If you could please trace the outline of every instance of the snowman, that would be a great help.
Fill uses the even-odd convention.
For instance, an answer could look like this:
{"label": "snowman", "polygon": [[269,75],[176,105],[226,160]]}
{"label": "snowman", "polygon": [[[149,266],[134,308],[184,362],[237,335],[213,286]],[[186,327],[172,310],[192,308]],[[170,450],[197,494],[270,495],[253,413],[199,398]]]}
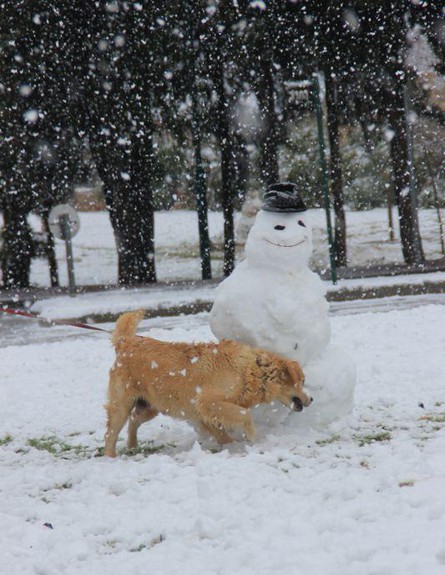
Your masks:
{"label": "snowman", "polygon": [[352,411],[355,380],[355,366],[344,351],[330,343],[330,327],[324,286],[319,276],[308,268],[312,249],[312,231],[306,208],[294,183],[280,183],[269,186],[264,196],[264,202],[247,237],[245,248],[245,259],[235,269],[233,273],[218,286],[210,317],[210,326],[217,339],[231,339],[262,348],[301,363],[306,379],[306,386],[314,399],[313,405],[298,416],[289,413],[283,405],[260,406],[255,417],[259,422],[281,423],[293,427],[321,427]]}

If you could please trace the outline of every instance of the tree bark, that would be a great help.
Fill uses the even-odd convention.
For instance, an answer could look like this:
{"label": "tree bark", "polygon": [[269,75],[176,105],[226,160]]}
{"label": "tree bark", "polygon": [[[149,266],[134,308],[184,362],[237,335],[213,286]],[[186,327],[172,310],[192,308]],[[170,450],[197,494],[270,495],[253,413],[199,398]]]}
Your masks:
{"label": "tree bark", "polygon": [[32,237],[30,229],[26,219],[26,214],[20,209],[10,205],[4,212],[5,222],[3,238],[2,269],[3,267],[3,284],[5,288],[25,288],[30,286],[30,275],[32,251]]}
{"label": "tree bark", "polygon": [[325,74],[326,90],[327,120],[327,126],[330,151],[330,179],[331,189],[335,219],[334,226],[335,230],[334,245],[334,254],[337,267],[347,267],[346,221],[344,207],[343,182],[339,136],[339,127],[340,123],[339,116],[338,103],[337,80],[329,73]]}
{"label": "tree bark", "polygon": [[404,82],[398,81],[391,95],[391,101],[389,105],[389,121],[394,134],[390,143],[390,150],[395,196],[399,214],[400,230],[403,256],[406,264],[420,264],[424,262],[424,258],[419,227],[417,211],[412,195],[410,166],[409,137],[407,130],[405,102],[404,95]]}
{"label": "tree bark", "polygon": [[275,109],[275,94],[274,77],[271,63],[268,58],[264,58],[262,65],[261,76],[258,82],[257,91],[257,95],[262,122],[262,127],[260,139],[259,161],[260,167],[260,176],[267,186],[274,183],[279,182],[278,146],[278,118]]}
{"label": "tree bark", "polygon": [[228,276],[232,273],[235,263],[235,242],[234,219],[234,195],[235,195],[232,166],[234,153],[230,131],[230,123],[227,97],[224,85],[224,76],[223,63],[216,67],[215,81],[218,98],[218,136],[221,153],[222,204],[223,208],[224,226],[224,252],[223,275]]}
{"label": "tree bark", "polygon": [[90,140],[91,148],[98,172],[104,184],[104,195],[115,237],[118,256],[118,284],[123,285],[134,285],[151,283],[156,281],[154,249],[154,218],[150,172],[152,151],[151,134],[131,143],[130,156],[130,164],[127,172],[122,172],[117,166],[122,165],[120,158],[120,150],[115,148],[111,142],[101,142],[98,136],[93,134]]}

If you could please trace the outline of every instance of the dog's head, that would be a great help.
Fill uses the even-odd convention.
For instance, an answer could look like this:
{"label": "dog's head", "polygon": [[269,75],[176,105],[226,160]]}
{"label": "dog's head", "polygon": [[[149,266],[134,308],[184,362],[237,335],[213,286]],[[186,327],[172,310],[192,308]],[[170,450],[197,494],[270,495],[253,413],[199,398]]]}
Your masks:
{"label": "dog's head", "polygon": [[284,362],[284,368],[282,372],[282,382],[281,387],[283,390],[283,398],[279,398],[284,404],[289,406],[294,411],[301,411],[312,403],[313,399],[305,392],[304,387],[305,377],[300,365],[298,362],[288,360]]}
{"label": "dog's head", "polygon": [[[275,357],[275,361],[270,365],[267,359],[268,366],[263,364],[264,368],[269,367],[267,381],[265,381],[265,387],[266,401],[270,402],[275,400],[279,401],[294,411],[301,411],[312,403],[312,398],[305,392],[304,387],[305,376],[298,362]],[[257,358],[257,362],[264,362],[265,358]],[[270,369],[272,364],[274,369]]]}

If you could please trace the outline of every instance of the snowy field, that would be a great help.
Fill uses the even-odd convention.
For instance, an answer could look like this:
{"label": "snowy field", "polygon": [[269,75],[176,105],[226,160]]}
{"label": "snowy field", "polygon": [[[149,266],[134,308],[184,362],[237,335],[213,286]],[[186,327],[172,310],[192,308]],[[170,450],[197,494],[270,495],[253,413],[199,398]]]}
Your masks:
{"label": "snowy field", "polygon": [[[196,212],[173,210],[168,212],[155,212],[155,236],[158,280],[201,279],[198,242],[198,228]],[[107,212],[80,212],[81,229],[73,241],[76,279],[77,285],[115,284],[117,280],[117,257],[113,235]],[[348,257],[351,265],[381,264],[394,262],[401,263],[403,259],[399,240],[389,241],[387,209],[379,208],[368,211],[347,212],[348,240]],[[442,257],[436,211],[422,209],[419,213],[420,227],[426,258],[433,259]],[[328,266],[325,214],[323,210],[309,210],[308,215],[313,224],[314,247],[313,268],[322,269]],[[209,232],[214,248],[212,254],[212,270],[215,278],[222,276],[222,256],[221,251],[223,227],[222,213],[209,211]],[[32,266],[31,281],[34,285],[49,286],[49,274],[47,262],[43,259],[35,259]],[[56,241],[61,285],[67,285],[64,242]],[[396,210],[392,211],[397,239],[399,237]],[[35,229],[40,230],[40,219],[32,217],[31,222]],[[236,214],[236,223],[240,222],[240,214]],[[239,255],[243,252],[240,245]]]}
{"label": "snowy field", "polygon": [[[219,451],[211,441],[201,443],[189,424],[163,417],[141,427],[141,451],[132,455],[125,452],[122,439],[117,460],[95,457],[102,445],[107,374],[114,357],[107,336],[65,328],[33,328],[43,333],[31,343],[0,348],[2,416],[0,422],[0,536],[1,574],[16,575],[82,575],[162,573],[168,575],[437,575],[445,573],[445,329],[445,305],[429,305],[395,311],[332,316],[333,341],[351,351],[359,367],[354,415],[323,430],[291,431],[285,427],[260,427],[254,445],[238,443]],[[166,340],[210,340],[206,314],[143,322],[141,331]]]}
{"label": "snowy field", "polygon": [[[220,450],[211,440],[202,441],[188,424],[161,417],[141,428],[141,445],[137,453],[128,453],[121,438],[117,460],[102,458],[107,374],[115,356],[107,336],[66,327],[43,327],[36,322],[9,317],[0,317],[0,406],[0,533],[1,575],[138,575],[154,572],[170,575],[437,575],[445,573],[445,391],[445,311],[444,298],[440,295],[387,299],[376,302],[341,302],[332,304],[333,342],[353,354],[359,371],[354,414],[323,429],[292,431],[289,426],[258,426],[258,440],[251,445],[240,442]],[[156,213],[157,268],[159,280],[200,278],[196,215],[192,212],[173,211]],[[81,213],[82,229],[73,242],[77,284],[115,283],[117,263],[113,237],[107,213]],[[400,244],[389,242],[385,209],[348,213],[350,264],[401,262]],[[76,317],[96,311],[118,311],[143,306],[148,297],[144,290],[54,298],[35,303],[32,309],[48,317]],[[141,323],[141,332],[169,341],[210,341],[207,313],[190,316],[157,318]],[[181,304],[191,299],[213,300],[213,286],[179,291],[158,287],[150,291],[150,306],[167,302]],[[426,257],[440,257],[440,245],[434,211],[422,211],[419,216]],[[311,211],[315,244],[314,263],[319,269],[328,264],[323,211]],[[220,275],[221,214],[209,213],[210,234],[216,249],[213,261],[214,276]],[[45,260],[33,260],[32,283],[48,286],[48,272]],[[57,245],[62,284],[67,284],[63,248]]]}

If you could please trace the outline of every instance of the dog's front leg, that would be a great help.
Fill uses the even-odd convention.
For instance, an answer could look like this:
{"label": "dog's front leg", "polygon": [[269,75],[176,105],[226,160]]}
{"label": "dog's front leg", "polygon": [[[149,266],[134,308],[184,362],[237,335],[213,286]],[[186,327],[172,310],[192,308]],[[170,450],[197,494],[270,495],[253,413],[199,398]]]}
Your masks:
{"label": "dog's front leg", "polygon": [[248,441],[253,441],[255,438],[255,429],[251,415],[249,410],[233,403],[225,401],[205,401],[201,400],[197,406],[197,410],[202,418],[203,423],[212,428],[216,428],[220,430],[229,431],[238,428],[242,428]]}
{"label": "dog's front leg", "polygon": [[199,422],[199,431],[206,433],[210,435],[215,438],[217,442],[221,445],[233,442],[233,438],[223,429],[203,423],[204,422]]}

